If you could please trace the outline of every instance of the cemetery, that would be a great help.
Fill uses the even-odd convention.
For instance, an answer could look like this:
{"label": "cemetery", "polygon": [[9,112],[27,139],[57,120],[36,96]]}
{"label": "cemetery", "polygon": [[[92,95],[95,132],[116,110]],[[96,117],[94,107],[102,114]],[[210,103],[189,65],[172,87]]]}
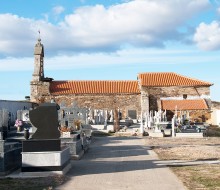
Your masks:
{"label": "cemetery", "polygon": [[[40,39],[38,39],[34,52],[35,59],[34,70],[31,83],[30,101],[20,102],[0,101],[0,176],[7,176],[15,172],[17,177],[45,177],[56,174],[65,176],[75,165],[77,174],[77,161],[80,161],[92,145],[93,135],[96,131],[106,134],[113,134],[117,142],[122,144],[127,142],[116,137],[129,137],[127,141],[135,140],[137,149],[128,152],[132,156],[134,151],[139,151],[141,139],[148,138],[147,140],[156,138],[162,143],[169,139],[176,141],[183,139],[194,139],[207,137],[207,131],[211,122],[211,109],[212,103],[209,95],[211,83],[193,79],[173,73],[138,73],[138,81],[54,81],[52,78],[44,77],[44,49]],[[106,141],[111,145],[106,154],[111,154],[113,145],[111,143],[112,139],[103,137],[102,144]],[[100,153],[99,149],[105,147],[105,143],[100,146],[97,144],[94,150]],[[142,151],[146,154],[146,150],[143,147]],[[141,170],[142,168],[134,168],[134,170]],[[96,162],[101,165],[104,162]],[[108,156],[102,155],[104,159]],[[108,170],[112,172],[111,167]],[[78,171],[80,175],[82,171]],[[87,166],[90,168],[91,164]]]}
{"label": "cemetery", "polygon": [[[71,159],[80,159],[88,149],[91,142],[92,131],[117,132],[121,134],[140,135],[148,135],[152,137],[163,137],[167,136],[178,137],[203,137],[202,131],[185,132],[181,132],[180,127],[190,120],[188,112],[176,111],[173,116],[172,121],[168,121],[166,111],[150,111],[149,114],[145,114],[142,120],[138,120],[135,112],[130,112],[128,119],[122,120],[119,107],[116,111],[110,110],[106,110],[87,108],[80,108],[76,102],[72,102],[72,107],[68,107],[63,103],[59,105],[55,103],[43,103],[30,109],[21,110],[17,110],[17,119],[9,124],[9,115],[6,109],[0,110],[1,144],[1,154],[3,155],[1,161],[1,175],[5,175],[17,169],[21,168],[21,175],[32,172],[39,172],[50,173],[51,171],[63,174],[67,172],[70,167],[69,163]],[[118,128],[115,128],[117,123]],[[44,160],[43,163],[39,160]],[[14,126],[8,126],[14,124]]]}
{"label": "cemetery", "polygon": [[[1,155],[0,166],[0,174],[4,176],[16,170],[20,169],[20,175],[24,176],[37,175],[39,172],[48,175],[52,173],[64,174],[71,168],[70,159],[80,159],[89,147],[91,136],[91,125],[87,124],[87,109],[79,109],[76,105],[71,109],[65,109],[65,108],[54,103],[44,103],[27,110],[17,110],[17,119],[13,122],[9,124],[8,112],[6,109],[0,110],[1,123],[0,127],[1,131],[0,150]],[[9,131],[9,125],[11,126]]]}
{"label": "cemetery", "polygon": [[[198,130],[189,130],[194,127],[190,122],[189,112],[176,109],[171,119],[168,117],[167,110],[161,110],[141,113],[142,118],[138,118],[136,110],[129,110],[127,118],[123,119],[120,108],[114,110],[110,109],[94,109],[90,107],[79,107],[76,101],[71,103],[71,106],[67,106],[63,100],[59,105],[53,102],[49,103],[34,104],[30,109],[17,110],[16,116],[13,120],[9,117],[9,113],[7,109],[0,110],[1,147],[0,151],[2,156],[0,169],[1,175],[6,175],[15,170],[20,169],[23,176],[32,174],[33,176],[40,172],[47,174],[51,172],[61,174],[65,174],[71,168],[70,164],[70,160],[77,160],[81,159],[88,149],[91,142],[92,132],[97,131],[107,133],[111,132],[122,135],[133,136],[139,136],[160,137],[164,138],[169,137],[178,138],[203,138],[207,127],[209,127],[202,124]],[[187,130],[187,126],[192,128]]]}

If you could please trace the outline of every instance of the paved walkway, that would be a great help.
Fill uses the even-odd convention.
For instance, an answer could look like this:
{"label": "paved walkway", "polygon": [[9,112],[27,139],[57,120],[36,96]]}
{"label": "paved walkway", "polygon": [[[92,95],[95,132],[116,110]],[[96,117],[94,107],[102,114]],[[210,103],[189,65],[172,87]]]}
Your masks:
{"label": "paved walkway", "polygon": [[144,140],[136,137],[95,137],[88,151],[81,160],[71,162],[73,166],[71,170],[67,175],[69,179],[65,184],[55,189],[64,190],[147,190],[182,190],[186,189],[176,176],[172,173],[170,169],[163,165],[157,164],[158,160],[157,156],[154,152],[144,145]]}

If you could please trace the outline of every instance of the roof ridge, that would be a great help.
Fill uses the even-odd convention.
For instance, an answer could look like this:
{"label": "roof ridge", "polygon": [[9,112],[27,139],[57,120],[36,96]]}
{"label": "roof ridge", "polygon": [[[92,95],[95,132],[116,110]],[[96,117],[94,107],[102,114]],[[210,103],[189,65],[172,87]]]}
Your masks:
{"label": "roof ridge", "polygon": [[51,82],[139,82],[136,80],[54,80]]}
{"label": "roof ridge", "polygon": [[174,72],[140,72],[142,73],[138,73],[138,75],[141,74],[157,74],[155,73],[160,74],[172,73],[176,73]]}
{"label": "roof ridge", "polygon": [[139,81],[140,81],[142,86],[211,86],[214,84],[209,82],[197,79],[183,75],[173,72],[148,72],[143,73],[139,73],[138,75]]}

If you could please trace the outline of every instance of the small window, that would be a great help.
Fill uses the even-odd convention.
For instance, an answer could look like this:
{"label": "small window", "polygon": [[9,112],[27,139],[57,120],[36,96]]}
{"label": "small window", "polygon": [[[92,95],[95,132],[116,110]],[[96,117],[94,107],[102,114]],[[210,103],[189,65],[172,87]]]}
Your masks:
{"label": "small window", "polygon": [[187,94],[183,94],[183,99],[187,99]]}

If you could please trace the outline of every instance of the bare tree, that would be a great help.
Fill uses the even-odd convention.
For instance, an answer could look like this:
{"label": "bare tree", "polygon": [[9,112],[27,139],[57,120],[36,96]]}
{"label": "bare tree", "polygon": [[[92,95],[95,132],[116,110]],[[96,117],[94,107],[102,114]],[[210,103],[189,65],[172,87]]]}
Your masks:
{"label": "bare tree", "polygon": [[114,110],[114,131],[116,132],[120,130],[119,119],[118,114],[118,110],[116,107]]}

